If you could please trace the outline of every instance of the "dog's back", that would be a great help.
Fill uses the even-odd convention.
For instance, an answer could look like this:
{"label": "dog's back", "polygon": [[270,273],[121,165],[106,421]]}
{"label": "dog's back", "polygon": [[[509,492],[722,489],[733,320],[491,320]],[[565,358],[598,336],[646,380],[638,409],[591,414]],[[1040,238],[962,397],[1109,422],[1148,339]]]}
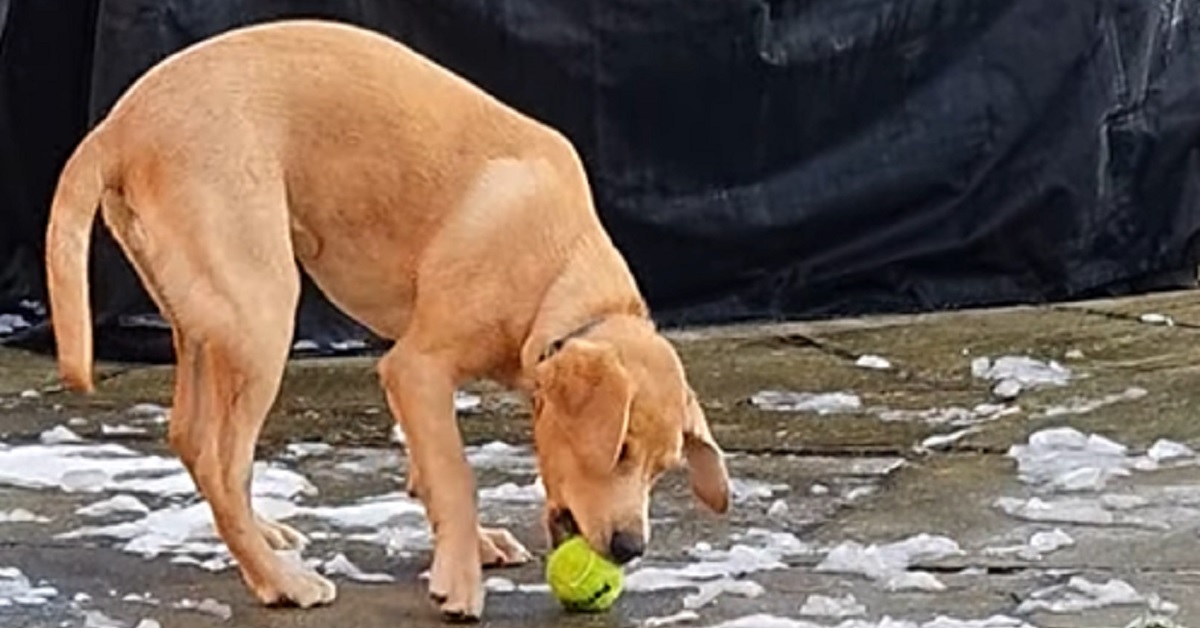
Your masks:
{"label": "dog's back", "polygon": [[[596,217],[583,167],[571,144],[558,132],[509,107],[472,84],[395,41],[362,28],[330,22],[291,20],[235,29],[175,53],[138,78],[77,152],[96,156],[92,166],[69,168],[67,173],[97,171],[105,189],[118,191],[105,201],[105,215],[137,267],[139,253],[121,233],[121,224],[146,223],[191,232],[171,248],[194,246],[255,248],[278,221],[246,214],[285,210],[290,251],[332,301],[377,334],[396,339],[407,329],[423,274],[427,284],[458,287],[452,303],[429,305],[464,323],[464,335],[485,327],[495,340],[509,346],[528,333],[538,302],[512,299],[513,287],[541,296],[560,271],[556,257],[565,255],[561,242],[592,248],[591,283],[611,282],[614,299],[637,293],[633,281]],[[90,341],[72,340],[85,332],[66,324],[68,363],[90,360]],[[479,364],[514,352],[512,346],[480,347]],[[79,287],[58,291],[76,296],[64,319],[80,320]],[[51,243],[77,241],[56,228],[52,210]],[[57,267],[79,267],[79,242],[68,256]],[[91,375],[86,373],[66,377],[70,382]],[[65,176],[60,188],[73,187]],[[199,240],[201,230],[215,233]]]}

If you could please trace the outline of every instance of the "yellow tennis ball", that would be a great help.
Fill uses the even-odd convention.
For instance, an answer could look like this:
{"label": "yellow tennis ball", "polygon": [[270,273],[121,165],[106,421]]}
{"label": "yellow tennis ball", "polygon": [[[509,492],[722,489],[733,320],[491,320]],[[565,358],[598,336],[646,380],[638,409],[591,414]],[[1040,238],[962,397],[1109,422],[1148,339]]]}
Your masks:
{"label": "yellow tennis ball", "polygon": [[623,583],[623,574],[620,568],[593,550],[583,537],[575,536],[563,543],[550,554],[546,567],[546,579],[554,595],[567,610],[575,612],[596,612],[608,610],[621,594]]}

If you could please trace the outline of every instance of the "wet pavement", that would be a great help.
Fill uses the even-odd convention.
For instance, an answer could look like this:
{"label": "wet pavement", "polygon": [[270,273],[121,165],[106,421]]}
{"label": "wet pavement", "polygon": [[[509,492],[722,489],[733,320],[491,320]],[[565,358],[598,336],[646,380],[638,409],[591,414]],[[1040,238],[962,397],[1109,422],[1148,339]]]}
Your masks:
{"label": "wet pavement", "polygon": [[[528,445],[527,413],[519,400],[482,383],[462,392],[460,420],[479,479],[484,522],[509,527],[538,557],[530,566],[490,571],[485,626],[939,627],[1200,626],[1200,546],[1200,426],[1195,410],[1200,401],[1200,298],[1186,293],[1066,306],[689,331],[673,334],[721,443],[728,451],[736,501],[729,517],[713,517],[692,501],[678,472],[656,490],[650,555],[627,571],[627,592],[611,613],[565,616],[545,590],[540,573],[545,547],[537,522],[540,495]],[[340,586],[334,606],[308,611],[258,608],[250,599],[211,530],[207,509],[162,441],[169,416],[170,368],[103,365],[99,392],[89,399],[55,391],[53,365],[45,357],[0,350],[0,626],[440,626],[424,595],[429,539],[420,508],[403,494],[404,449],[395,442],[370,359],[295,361],[260,446],[254,489],[256,507],[308,534],[311,543],[297,556]]]}

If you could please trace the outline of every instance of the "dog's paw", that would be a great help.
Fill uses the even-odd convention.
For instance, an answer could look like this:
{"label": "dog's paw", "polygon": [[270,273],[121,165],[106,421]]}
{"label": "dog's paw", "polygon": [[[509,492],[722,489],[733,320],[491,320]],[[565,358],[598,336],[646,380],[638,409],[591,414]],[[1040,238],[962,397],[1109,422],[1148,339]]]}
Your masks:
{"label": "dog's paw", "polygon": [[430,572],[429,594],[432,600],[439,606],[444,620],[455,623],[478,621],[482,615],[485,594],[479,557],[471,547],[455,552],[454,547],[448,544],[440,544],[435,553],[434,562]]}
{"label": "dog's paw", "polygon": [[313,571],[300,567],[292,567],[281,571],[269,584],[255,588],[256,597],[266,606],[289,606],[303,608],[308,608],[330,604],[336,599],[337,593],[336,584]]}
{"label": "dog's paw", "polygon": [[479,545],[481,564],[485,567],[503,567],[521,565],[529,562],[532,558],[531,553],[506,529],[479,527]]}
{"label": "dog's paw", "polygon": [[273,521],[256,513],[255,518],[257,526],[267,543],[273,550],[282,551],[303,549],[308,543],[308,539],[301,533],[290,526]]}

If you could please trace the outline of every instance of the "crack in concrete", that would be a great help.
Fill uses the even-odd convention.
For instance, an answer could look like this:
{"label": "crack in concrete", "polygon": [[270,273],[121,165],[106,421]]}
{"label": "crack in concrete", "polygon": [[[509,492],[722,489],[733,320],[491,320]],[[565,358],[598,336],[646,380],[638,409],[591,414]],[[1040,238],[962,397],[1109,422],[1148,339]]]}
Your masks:
{"label": "crack in concrete", "polygon": [[1142,325],[1156,327],[1200,330],[1200,324],[1192,323],[1178,320],[1168,314],[1163,314],[1170,319],[1171,324],[1156,324],[1144,322],[1140,319],[1144,314],[1134,314],[1091,308],[1086,306],[1053,305],[1047,306],[1049,310],[1062,313],[1073,313],[1100,317],[1110,320],[1133,322]]}

